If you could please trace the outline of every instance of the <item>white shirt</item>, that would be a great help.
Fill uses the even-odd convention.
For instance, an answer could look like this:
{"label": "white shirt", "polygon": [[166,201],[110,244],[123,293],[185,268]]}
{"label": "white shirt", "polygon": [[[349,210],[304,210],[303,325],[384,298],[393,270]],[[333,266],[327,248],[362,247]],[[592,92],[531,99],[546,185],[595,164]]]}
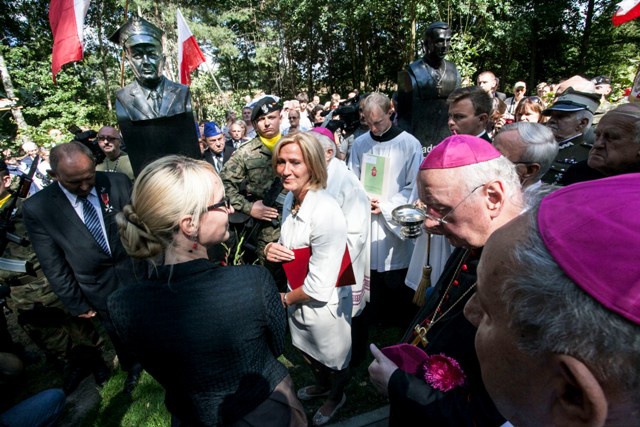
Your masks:
{"label": "white shirt", "polygon": [[362,158],[365,153],[386,157],[389,161],[388,175],[392,178],[388,187],[390,195],[388,200],[381,200],[379,205],[381,210],[380,214],[372,215],[371,248],[371,270],[382,272],[407,268],[411,259],[414,243],[411,239],[403,239],[400,234],[400,227],[392,222],[391,212],[398,206],[414,202],[409,199],[414,188],[420,164],[423,158],[421,145],[417,139],[405,131],[391,140],[383,142],[378,142],[372,139],[370,132],[365,133],[356,139],[353,144],[349,161],[349,167],[359,180],[361,172]]}
{"label": "white shirt", "polygon": [[[96,211],[99,219],[103,234],[107,245],[111,251],[109,240],[107,236],[102,210],[95,187],[93,187],[89,194],[86,198],[92,205]],[[65,195],[69,201],[74,210],[82,222],[84,223],[83,205],[79,199],[78,201],[78,196],[70,192],[62,185],[58,181],[58,184]]]}

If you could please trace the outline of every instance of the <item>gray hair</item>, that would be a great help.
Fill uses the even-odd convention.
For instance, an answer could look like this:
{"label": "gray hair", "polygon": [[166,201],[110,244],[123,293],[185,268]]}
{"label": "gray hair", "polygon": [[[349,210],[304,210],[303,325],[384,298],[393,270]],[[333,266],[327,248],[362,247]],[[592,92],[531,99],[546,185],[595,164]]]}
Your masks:
{"label": "gray hair", "polygon": [[515,165],[504,156],[490,160],[470,165],[459,168],[459,181],[470,192],[475,188],[488,182],[494,180],[499,180],[503,182],[506,196],[513,201],[519,201],[522,193],[522,189],[519,177],[515,169]]}
{"label": "gray hair", "polygon": [[594,116],[592,112],[586,109],[575,112],[575,117],[578,122],[585,118],[589,120],[585,128],[585,132],[592,125]]}
{"label": "gray hair", "polygon": [[559,147],[551,130],[547,127],[539,123],[517,122],[503,126],[501,133],[512,130],[517,131],[519,137],[526,147],[524,152],[520,161],[540,164],[540,169],[537,175],[532,178],[532,182],[539,180],[550,168],[559,151]]}
{"label": "gray hair", "polygon": [[324,135],[317,132],[312,132],[313,135],[321,144],[324,152],[327,152],[327,150],[332,150],[332,158],[334,158],[337,150],[337,146],[335,142],[328,137]]}
{"label": "gray hair", "polygon": [[513,268],[507,275],[501,293],[501,298],[505,303],[510,321],[518,339],[517,345],[523,351],[535,357],[550,353],[570,355],[580,360],[590,368],[598,380],[607,386],[612,386],[634,397],[636,407],[640,408],[640,326],[605,308],[568,278],[549,253],[540,236],[537,223],[538,212],[541,199],[550,190],[547,185],[539,189],[526,192],[529,207],[524,214],[527,222],[525,236],[512,250]]}

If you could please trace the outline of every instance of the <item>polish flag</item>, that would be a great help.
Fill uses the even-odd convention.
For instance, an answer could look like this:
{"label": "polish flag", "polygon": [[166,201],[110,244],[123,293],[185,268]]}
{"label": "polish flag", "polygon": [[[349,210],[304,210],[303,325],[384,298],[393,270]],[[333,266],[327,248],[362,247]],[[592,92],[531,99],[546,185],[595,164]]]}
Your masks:
{"label": "polish flag", "polygon": [[615,14],[613,15],[612,20],[614,26],[618,26],[622,24],[637,18],[640,17],[640,0],[623,0],[617,4],[618,8]]}
{"label": "polish flag", "polygon": [[51,0],[49,7],[49,19],[54,41],[52,53],[52,74],[54,85],[56,82],[56,76],[64,64],[75,61],[80,61],[83,57],[83,43],[82,45],[84,20],[89,6],[90,0]]}
{"label": "polish flag", "polygon": [[191,73],[201,64],[205,62],[205,58],[196,41],[192,33],[188,27],[184,18],[179,9],[178,8],[177,13],[178,41],[178,60],[181,84],[190,85],[191,81]]}

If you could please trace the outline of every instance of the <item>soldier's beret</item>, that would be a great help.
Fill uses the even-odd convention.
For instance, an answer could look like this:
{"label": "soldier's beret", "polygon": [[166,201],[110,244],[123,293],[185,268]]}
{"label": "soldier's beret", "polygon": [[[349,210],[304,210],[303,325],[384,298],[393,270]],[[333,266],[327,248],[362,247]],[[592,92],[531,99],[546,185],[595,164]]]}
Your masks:
{"label": "soldier's beret", "polygon": [[265,96],[256,102],[253,107],[251,117],[251,122],[256,121],[260,117],[268,114],[273,111],[278,111],[282,109],[282,106],[273,97],[269,96]]}

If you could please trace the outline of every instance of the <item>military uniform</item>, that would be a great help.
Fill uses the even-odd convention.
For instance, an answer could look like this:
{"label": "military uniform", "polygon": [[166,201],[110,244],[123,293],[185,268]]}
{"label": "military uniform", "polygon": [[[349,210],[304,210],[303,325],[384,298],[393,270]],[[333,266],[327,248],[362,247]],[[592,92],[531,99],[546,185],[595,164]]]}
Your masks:
{"label": "military uniform", "polygon": [[563,180],[564,175],[569,168],[570,167],[582,161],[587,160],[592,145],[585,143],[583,133],[559,144],[560,149],[549,170],[542,178],[543,182],[556,185],[560,184]]}
{"label": "military uniform", "polygon": [[[236,211],[249,215],[254,201],[263,200],[276,177],[272,164],[272,152],[256,137],[237,149],[225,164],[220,174],[228,198]],[[262,221],[262,226],[256,237],[257,241],[256,253],[263,264],[265,260],[263,250],[267,243],[279,241],[280,233],[280,226],[273,226],[272,222]],[[281,218],[280,214],[276,222],[279,224]]]}
{"label": "military uniform", "polygon": [[[32,264],[36,275],[0,270],[0,283],[11,286],[11,294],[6,303],[13,311],[18,313],[18,322],[35,344],[44,351],[48,357],[55,359],[65,359],[69,351],[74,347],[80,345],[86,345],[92,347],[99,345],[102,341],[90,320],[71,316],[50,286],[41,269],[32,246],[23,247],[13,243],[9,243],[2,256],[7,259],[26,261]],[[26,230],[18,208],[13,223],[15,227],[14,233],[20,236],[26,236]],[[0,206],[0,210],[6,209],[10,204],[9,198]]]}

